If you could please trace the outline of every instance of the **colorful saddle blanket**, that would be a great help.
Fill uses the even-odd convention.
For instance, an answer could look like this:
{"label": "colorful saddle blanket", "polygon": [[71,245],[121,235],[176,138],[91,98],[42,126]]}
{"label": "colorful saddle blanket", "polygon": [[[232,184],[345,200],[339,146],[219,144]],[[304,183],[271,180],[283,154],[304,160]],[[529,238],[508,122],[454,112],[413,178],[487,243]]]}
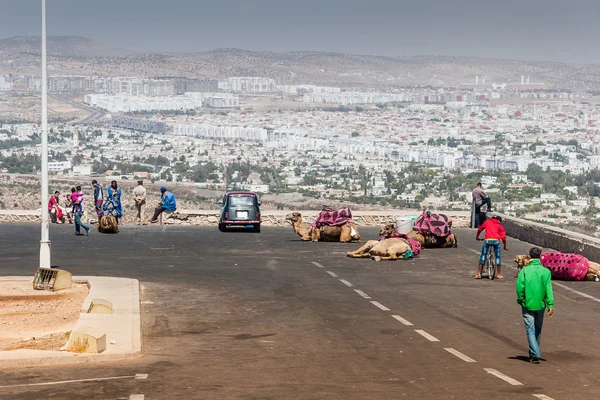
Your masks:
{"label": "colorful saddle blanket", "polygon": [[583,256],[577,254],[556,252],[549,252],[541,254],[540,261],[543,266],[550,269],[553,279],[561,280],[576,281],[584,279],[589,269],[589,261]]}
{"label": "colorful saddle blanket", "polygon": [[334,210],[330,208],[324,208],[319,214],[311,226],[318,228],[322,226],[339,226],[343,225],[348,222],[352,220],[352,214],[350,208],[343,208],[339,210]]}
{"label": "colorful saddle blanket", "polygon": [[439,237],[445,237],[451,234],[452,219],[444,214],[433,214],[429,211],[425,210],[416,220],[414,224],[413,229],[424,236],[430,234]]}
{"label": "colorful saddle blanket", "polygon": [[411,246],[412,256],[416,256],[420,253],[422,246],[421,248],[421,243],[415,239],[413,239],[409,237],[405,234],[395,233],[397,234],[385,235],[381,236],[379,240],[381,241],[390,238],[401,238],[406,240],[409,244]]}

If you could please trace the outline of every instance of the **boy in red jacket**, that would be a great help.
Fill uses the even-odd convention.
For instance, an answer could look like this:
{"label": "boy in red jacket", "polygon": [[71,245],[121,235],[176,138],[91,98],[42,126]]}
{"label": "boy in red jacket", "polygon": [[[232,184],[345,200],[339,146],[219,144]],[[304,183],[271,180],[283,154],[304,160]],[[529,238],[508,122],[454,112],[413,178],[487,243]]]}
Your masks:
{"label": "boy in red jacket", "polygon": [[501,270],[500,241],[502,241],[504,245],[504,250],[507,250],[506,233],[505,228],[501,225],[502,219],[498,216],[494,216],[494,217],[486,221],[478,228],[476,238],[478,241],[483,239],[479,238],[481,232],[485,229],[485,236],[477,272],[476,279],[481,279],[481,275],[487,254],[489,246],[494,246],[497,268],[496,275],[496,279],[502,279]]}

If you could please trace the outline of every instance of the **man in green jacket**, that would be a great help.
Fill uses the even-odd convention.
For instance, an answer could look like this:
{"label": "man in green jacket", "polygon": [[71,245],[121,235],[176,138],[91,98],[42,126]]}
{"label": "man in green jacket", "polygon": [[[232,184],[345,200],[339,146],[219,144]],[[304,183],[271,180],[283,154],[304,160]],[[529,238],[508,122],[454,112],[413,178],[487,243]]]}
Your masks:
{"label": "man in green jacket", "polygon": [[542,250],[534,246],[529,252],[532,261],[520,271],[516,283],[517,301],[522,307],[522,313],[529,344],[529,354],[531,363],[539,364],[539,359],[541,359],[540,342],[545,309],[548,309],[547,315],[550,317],[553,315],[554,303],[551,281],[551,274],[550,270],[541,265],[540,258]]}

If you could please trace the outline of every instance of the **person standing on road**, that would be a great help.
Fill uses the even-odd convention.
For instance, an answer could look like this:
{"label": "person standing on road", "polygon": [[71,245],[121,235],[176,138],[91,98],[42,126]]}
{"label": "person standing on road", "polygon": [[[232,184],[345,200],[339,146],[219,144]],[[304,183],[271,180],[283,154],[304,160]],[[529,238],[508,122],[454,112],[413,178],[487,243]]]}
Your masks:
{"label": "person standing on road", "polygon": [[540,248],[535,247],[530,249],[529,254],[531,258],[531,262],[520,270],[516,283],[517,303],[521,305],[523,318],[529,344],[529,350],[530,362],[538,364],[542,356],[540,348],[540,342],[545,309],[548,308],[547,315],[552,318],[554,307],[554,302],[550,270],[541,265],[540,258],[542,251]]}
{"label": "person standing on road", "polygon": [[89,235],[90,231],[90,227],[81,221],[84,209],[84,194],[82,190],[81,186],[76,186],[76,192],[72,193],[71,198],[72,198],[74,215],[75,223],[75,235],[80,236],[84,235],[79,231],[82,226],[86,231],[86,235]]}
{"label": "person standing on road", "polygon": [[165,186],[161,186],[160,190],[162,194],[161,199],[159,203],[157,208],[155,208],[155,212],[153,217],[150,223],[158,223],[158,217],[165,211],[176,211],[176,201],[174,195],[170,192],[167,191]]}
{"label": "person standing on road", "polygon": [[141,225],[143,224],[143,209],[146,202],[146,189],[143,185],[143,180],[138,180],[138,185],[133,191],[133,195],[136,209],[137,213],[138,224]]}
{"label": "person standing on road", "polygon": [[92,184],[94,192],[94,203],[96,212],[99,220],[102,214],[103,192],[102,186],[94,179],[92,182]]}
{"label": "person standing on road", "polygon": [[122,195],[122,190],[118,187],[117,183],[114,179],[107,191],[107,201],[113,203],[116,214],[114,215],[117,221],[117,225],[119,223],[119,219],[123,216],[121,199]]}
{"label": "person standing on road", "polygon": [[492,208],[491,201],[490,197],[486,195],[482,188],[482,183],[478,182],[475,189],[473,189],[472,194],[473,201],[475,204],[475,227],[479,227],[481,218],[481,206],[486,204],[487,208],[487,212],[493,212]]}
{"label": "person standing on road", "polygon": [[476,240],[481,240],[479,237],[481,232],[485,230],[485,236],[480,258],[477,272],[476,279],[481,279],[481,275],[485,261],[488,252],[489,246],[493,246],[495,251],[497,268],[496,273],[496,279],[503,279],[501,272],[501,263],[500,242],[502,241],[504,246],[504,250],[508,250],[507,247],[506,232],[504,228],[501,224],[502,220],[500,216],[495,216],[491,219],[486,221],[477,229]]}

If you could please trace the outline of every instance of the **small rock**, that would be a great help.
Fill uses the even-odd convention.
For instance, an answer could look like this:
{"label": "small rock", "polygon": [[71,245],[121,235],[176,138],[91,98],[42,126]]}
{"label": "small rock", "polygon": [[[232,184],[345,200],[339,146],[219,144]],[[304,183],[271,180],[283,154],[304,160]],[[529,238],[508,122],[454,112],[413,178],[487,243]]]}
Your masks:
{"label": "small rock", "polygon": [[111,345],[115,345],[116,343],[115,339],[114,341],[113,339],[110,343]]}

